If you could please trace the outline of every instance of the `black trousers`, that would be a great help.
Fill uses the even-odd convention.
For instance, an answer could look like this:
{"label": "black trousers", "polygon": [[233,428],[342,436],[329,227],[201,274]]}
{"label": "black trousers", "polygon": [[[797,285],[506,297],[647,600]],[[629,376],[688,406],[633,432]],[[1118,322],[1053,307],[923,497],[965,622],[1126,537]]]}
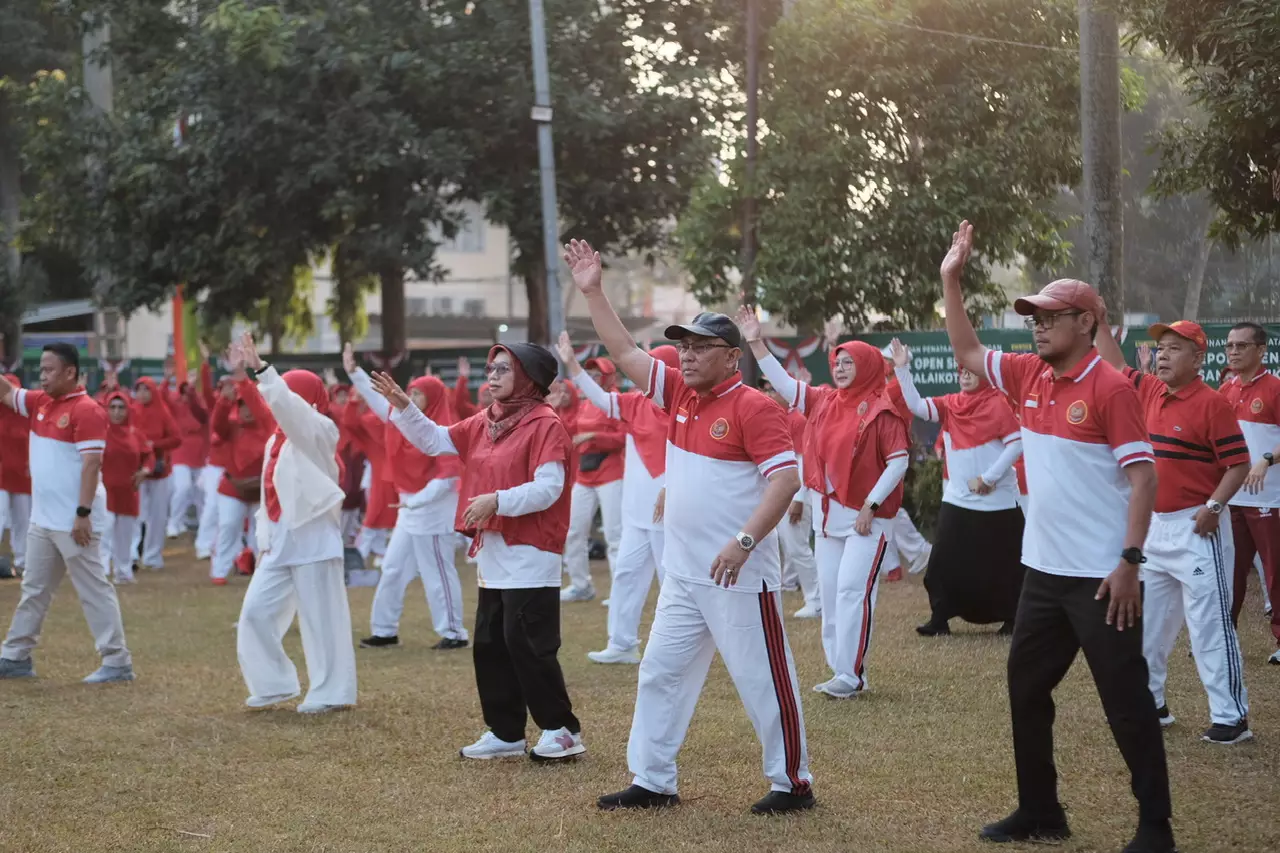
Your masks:
{"label": "black trousers", "polygon": [[1113,734],[1131,774],[1131,785],[1142,822],[1166,821],[1171,816],[1170,792],[1164,742],[1154,703],[1148,687],[1148,671],[1142,648],[1142,623],[1121,632],[1105,623],[1107,600],[1095,601],[1100,579],[1062,577],[1028,569],[1023,583],[1008,663],[1008,680],[1020,808],[1036,816],[1055,815],[1059,806],[1053,750],[1054,703],[1052,694],[1082,648]]}
{"label": "black trousers", "polygon": [[528,589],[480,589],[473,640],[473,656],[477,685],[485,722],[497,737],[509,742],[524,740],[528,715],[543,730],[555,730],[563,727],[574,733],[580,732],[580,724],[574,715],[557,655],[560,647],[560,592],[557,587]]}

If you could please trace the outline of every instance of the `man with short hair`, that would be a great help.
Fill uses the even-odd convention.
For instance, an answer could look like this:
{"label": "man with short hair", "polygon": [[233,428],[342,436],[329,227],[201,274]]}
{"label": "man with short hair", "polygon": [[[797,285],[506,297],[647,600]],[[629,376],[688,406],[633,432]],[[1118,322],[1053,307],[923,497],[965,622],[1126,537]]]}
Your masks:
{"label": "man with short hair", "polygon": [[79,352],[68,343],[46,344],[40,360],[41,391],[17,389],[6,380],[0,380],[0,402],[29,419],[32,499],[26,566],[19,600],[8,635],[0,649],[0,678],[29,678],[35,675],[32,658],[50,604],[64,574],[69,574],[102,659],[102,666],[83,680],[93,684],[134,680],[134,675],[115,589],[106,577],[99,544],[106,520],[106,496],[99,479],[108,426],[107,413],[80,386]]}
{"label": "man with short hair", "polygon": [[[1247,580],[1256,554],[1261,556],[1270,600],[1276,603],[1280,590],[1280,476],[1269,474],[1271,467],[1280,456],[1280,378],[1263,368],[1268,342],[1266,330],[1256,323],[1239,323],[1229,331],[1226,346],[1228,365],[1233,375],[1221,385],[1220,392],[1232,408],[1248,447],[1251,467],[1242,487],[1229,502],[1235,547],[1232,617],[1237,622],[1247,589]],[[1280,645],[1280,607],[1271,611],[1271,631]],[[1269,664],[1280,664],[1280,649],[1269,658]]]}
{"label": "man with short hair", "polygon": [[958,365],[986,378],[1018,403],[1031,504],[1024,531],[1022,559],[1027,569],[1017,612],[1008,664],[1008,684],[1020,804],[1010,816],[983,828],[981,838],[994,842],[1065,839],[1071,834],[1059,799],[1053,753],[1054,691],[1082,648],[1114,736],[1129,769],[1139,808],[1139,828],[1124,853],[1175,853],[1171,825],[1171,803],[1165,750],[1143,656],[1139,572],[1156,493],[1155,463],[1138,396],[1131,382],[1102,360],[1092,343],[1100,324],[1105,322],[1105,307],[1091,286],[1076,280],[1053,281],[1037,295],[1015,301],[1015,310],[1029,319],[1037,354],[1009,354],[985,349],[966,314],[959,278],[973,246],[972,225],[963,221],[941,266],[947,329]]}
{"label": "man with short hair", "polygon": [[638,348],[602,291],[600,257],[587,243],[573,240],[564,255],[588,304],[596,331],[620,369],[670,417],[667,448],[664,567],[665,575],[640,671],[628,755],[633,785],[597,800],[601,810],[662,807],[678,803],[676,760],[714,655],[718,649],[763,746],[764,770],[773,790],[751,807],[754,814],[775,814],[808,809],[814,805],[797,676],[780,614],[780,572],[776,528],[800,486],[794,449],[783,411],[757,390],[744,386],[737,367],[742,354],[740,329],[724,314],[702,313],[691,324],[668,327],[665,337],[679,343],[680,368],[667,367]]}
{"label": "man with short hair", "polygon": [[1233,548],[1231,518],[1221,519],[1222,511],[1248,474],[1248,448],[1229,404],[1200,378],[1208,339],[1200,325],[1183,320],[1150,326],[1149,335],[1158,345],[1155,376],[1126,366],[1115,338],[1106,332],[1098,337],[1098,351],[1136,386],[1143,404],[1148,432],[1154,447],[1158,485],[1154,516],[1145,546],[1148,562],[1143,570],[1144,652],[1150,672],[1150,689],[1163,726],[1175,723],[1164,698],[1168,658],[1185,619],[1198,672],[1208,695],[1212,725],[1201,738],[1212,743],[1234,744],[1251,738],[1241,650],[1230,613]]}

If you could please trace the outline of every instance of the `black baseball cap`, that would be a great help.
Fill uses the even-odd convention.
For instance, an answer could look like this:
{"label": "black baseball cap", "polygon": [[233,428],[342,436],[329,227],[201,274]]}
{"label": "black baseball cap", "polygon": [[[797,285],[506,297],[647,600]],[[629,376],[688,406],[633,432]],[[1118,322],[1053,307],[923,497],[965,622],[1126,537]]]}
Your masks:
{"label": "black baseball cap", "polygon": [[670,326],[665,331],[665,337],[669,340],[679,340],[689,334],[718,338],[735,348],[741,348],[741,335],[739,329],[731,318],[723,314],[711,312],[702,312],[695,316],[692,322],[688,324]]}

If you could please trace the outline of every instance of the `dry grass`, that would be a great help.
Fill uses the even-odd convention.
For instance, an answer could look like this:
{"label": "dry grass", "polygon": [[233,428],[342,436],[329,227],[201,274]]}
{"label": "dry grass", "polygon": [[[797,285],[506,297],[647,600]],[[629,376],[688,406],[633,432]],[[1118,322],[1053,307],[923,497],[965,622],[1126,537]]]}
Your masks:
{"label": "dry grass", "polygon": [[[120,592],[139,677],[134,685],[92,689],[78,682],[97,662],[73,592],[64,584],[37,654],[39,681],[0,684],[0,851],[352,851],[754,851],[759,850],[964,851],[985,849],[974,838],[980,823],[1003,815],[1015,801],[1004,679],[1007,643],[978,628],[942,641],[923,641],[911,631],[924,612],[924,590],[912,581],[883,589],[871,666],[873,694],[851,703],[812,699],[807,687],[826,677],[814,622],[787,624],[800,669],[819,810],[795,819],[750,817],[746,807],[765,791],[757,742],[721,664],[713,669],[681,758],[683,807],[665,814],[600,814],[593,798],[628,784],[625,753],[634,695],[635,669],[592,665],[583,654],[604,644],[605,609],[597,603],[566,605],[562,662],[591,750],[577,765],[545,767],[522,761],[465,766],[455,751],[482,731],[469,653],[435,653],[419,586],[411,587],[400,650],[360,651],[360,706],[352,712],[311,719],[289,711],[247,712],[232,632],[245,581],[214,589],[185,547],[178,547],[167,570]],[[1177,830],[1184,851],[1280,850],[1280,669],[1262,666],[1271,644],[1256,599],[1248,601],[1243,635],[1256,741],[1232,749],[1199,741],[1208,711],[1186,651],[1175,652],[1170,696],[1181,722],[1167,735]],[[1136,814],[1128,782],[1082,660],[1059,691],[1058,751],[1063,791],[1076,834],[1070,851],[1117,851],[1127,842]],[[371,589],[350,594],[357,632],[366,629]],[[0,610],[6,620],[18,596],[17,581],[0,585]],[[288,640],[296,661],[302,661],[295,632]],[[788,613],[800,604],[789,594]]]}

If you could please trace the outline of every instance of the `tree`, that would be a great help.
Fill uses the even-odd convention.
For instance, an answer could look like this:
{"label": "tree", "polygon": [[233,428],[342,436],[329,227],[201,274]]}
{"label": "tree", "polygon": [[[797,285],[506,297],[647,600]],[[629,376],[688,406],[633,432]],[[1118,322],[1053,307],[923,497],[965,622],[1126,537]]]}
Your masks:
{"label": "tree", "polygon": [[1202,113],[1168,127],[1161,140],[1162,166],[1156,177],[1156,190],[1166,195],[1206,191],[1220,212],[1212,230],[1215,237],[1234,249],[1246,238],[1260,239],[1280,229],[1280,50],[1280,4],[1263,0],[1203,0],[1191,4],[1173,0],[1125,0],[1134,37],[1150,39],[1185,69],[1187,90]]}
{"label": "tree", "polygon": [[705,178],[679,227],[683,258],[703,299],[734,298],[740,199],[750,192],[758,199],[760,248],[755,270],[759,302],[797,326],[816,330],[829,317],[842,316],[851,324],[864,326],[874,314],[886,315],[901,328],[934,323],[938,257],[960,218],[970,218],[983,236],[984,256],[969,267],[966,292],[979,294],[974,310],[994,308],[1004,297],[990,281],[991,267],[1024,257],[1046,264],[1063,256],[1060,222],[1046,202],[1079,176],[1075,4],[1066,0],[898,0],[803,0],[770,34],[768,73],[762,83],[763,136],[755,188],[742,186],[737,149],[721,178]]}

